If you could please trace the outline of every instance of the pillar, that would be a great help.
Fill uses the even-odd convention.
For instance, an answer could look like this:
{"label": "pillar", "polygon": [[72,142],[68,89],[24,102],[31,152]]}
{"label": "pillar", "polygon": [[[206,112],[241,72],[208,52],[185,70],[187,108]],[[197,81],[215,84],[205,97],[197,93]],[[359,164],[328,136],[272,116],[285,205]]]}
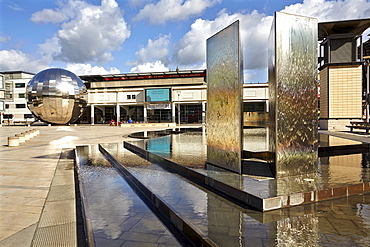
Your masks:
{"label": "pillar", "polygon": [[206,124],[206,103],[204,100],[202,103],[202,123],[203,125]]}
{"label": "pillar", "polygon": [[145,103],[143,109],[144,123],[147,123],[147,106]]}
{"label": "pillar", "polygon": [[94,125],[95,120],[94,119],[94,105],[91,104],[90,108],[91,106],[91,125]]}
{"label": "pillar", "polygon": [[[119,123],[120,121],[120,106],[118,103],[116,106],[116,122]],[[118,127],[118,124],[117,125]]]}
{"label": "pillar", "polygon": [[176,103],[174,102],[172,102],[172,122],[175,123],[176,123]]}

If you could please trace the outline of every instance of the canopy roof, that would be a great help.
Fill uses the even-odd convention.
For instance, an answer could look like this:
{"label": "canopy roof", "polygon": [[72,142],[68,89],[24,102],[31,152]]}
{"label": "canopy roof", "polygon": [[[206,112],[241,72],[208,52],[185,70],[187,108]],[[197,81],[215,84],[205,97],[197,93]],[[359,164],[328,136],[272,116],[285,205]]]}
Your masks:
{"label": "canopy roof", "polygon": [[370,27],[370,18],[365,19],[347,20],[342,21],[324,22],[319,23],[318,26],[318,36],[319,40],[321,40],[331,35],[338,34],[350,34],[359,35],[363,33],[366,29]]}

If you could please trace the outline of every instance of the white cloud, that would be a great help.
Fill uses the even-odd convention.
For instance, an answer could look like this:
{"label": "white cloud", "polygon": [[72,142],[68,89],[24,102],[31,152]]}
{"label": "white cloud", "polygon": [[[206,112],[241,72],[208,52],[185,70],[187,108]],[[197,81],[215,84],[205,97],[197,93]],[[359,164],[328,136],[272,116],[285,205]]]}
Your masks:
{"label": "white cloud", "polygon": [[39,45],[39,51],[40,55],[44,57],[48,57],[52,61],[54,57],[59,55],[61,52],[61,47],[59,44],[59,40],[57,36],[55,35],[51,38],[46,40],[44,44]]}
{"label": "white cloud", "polygon": [[49,53],[54,59],[74,63],[80,63],[91,62],[104,63],[114,59],[111,52],[120,49],[122,44],[131,34],[126,22],[123,17],[123,14],[115,0],[102,0],[101,6],[92,5],[81,1],[70,0],[67,5],[61,5],[57,10],[45,10],[35,13],[33,18],[45,22],[51,22],[52,13],[57,12],[61,13],[59,20],[69,20],[61,24],[61,28],[52,39],[47,40],[44,44],[40,45],[40,52],[44,54]]}
{"label": "white cloud", "polygon": [[7,6],[11,9],[15,11],[24,11],[24,9],[17,4],[12,2],[7,2]]}
{"label": "white cloud", "polygon": [[153,0],[129,0],[128,2],[129,6],[133,7],[134,8],[138,7],[142,7],[148,4],[153,2]]}
{"label": "white cloud", "polygon": [[[186,33],[174,47],[172,63],[184,67],[190,66],[196,64],[204,63],[206,59],[206,39],[235,21],[240,20],[241,39],[243,52],[245,81],[262,81],[267,80],[267,44],[273,18],[272,16],[267,16],[257,11],[229,14],[224,10],[219,13],[217,18],[213,20],[206,20],[199,18],[191,25],[190,31]],[[362,0],[326,1],[322,0],[305,0],[304,2],[291,5],[281,10],[282,12],[318,18],[320,22],[326,21],[367,18],[370,16],[370,2]]]}
{"label": "white cloud", "polygon": [[44,22],[45,23],[51,22],[52,23],[57,23],[65,21],[68,17],[63,13],[59,11],[55,10],[48,9],[44,9],[44,10],[34,13],[31,17],[31,21],[35,22],[36,23]]}
{"label": "white cloud", "polygon": [[[181,70],[199,70],[206,69],[206,64],[205,62],[203,63],[199,63],[190,65],[178,66],[177,67]],[[171,70],[173,70],[172,68]]]}
{"label": "white cloud", "polygon": [[80,11],[80,10],[85,8],[89,6],[89,4],[84,1],[76,0],[70,0],[66,1],[57,1],[56,3],[58,7],[53,10],[54,9],[44,9],[40,11],[33,13],[30,19],[34,22],[37,23],[58,23],[72,19],[76,17]]}
{"label": "white cloud", "polygon": [[213,6],[220,2],[220,0],[160,0],[159,2],[147,4],[138,14],[133,20],[138,21],[148,19],[150,23],[155,24],[164,24],[168,21],[175,21],[184,20],[192,16],[198,15],[204,11],[205,9]]}
{"label": "white cloud", "polygon": [[36,73],[49,67],[48,65],[50,61],[44,58],[38,60],[20,51],[12,50],[0,50],[0,71],[11,71],[16,70],[16,71],[20,70],[25,71]]}
{"label": "white cloud", "polygon": [[107,70],[103,67],[97,66],[93,66],[90,64],[69,63],[68,63],[66,67],[66,69],[76,74],[77,75],[96,75],[115,74],[119,74],[120,72],[120,70],[116,68],[112,67]]}
{"label": "white cloud", "polygon": [[137,66],[141,64],[152,63],[159,61],[165,66],[168,66],[170,62],[169,58],[171,41],[171,35],[160,35],[156,40],[149,39],[147,44],[146,47],[142,47],[140,50],[135,53],[137,60],[132,62],[128,62],[127,64],[133,66]]}
{"label": "white cloud", "polygon": [[230,15],[223,10],[216,19],[212,21],[208,20],[198,19],[191,25],[191,30],[183,36],[183,38],[175,45],[174,56],[174,60],[180,65],[185,65],[202,62],[205,62],[206,54],[206,40],[213,35],[235,21],[240,20],[241,37],[244,55],[244,64],[246,69],[259,69],[267,66],[267,41],[271,25],[272,17],[268,17],[256,11],[248,14],[237,13]]}
{"label": "white cloud", "polygon": [[149,72],[160,72],[169,71],[169,70],[161,61],[158,61],[154,62],[147,62],[143,64],[140,64],[134,67],[129,71],[132,73]]}
{"label": "white cloud", "polygon": [[4,35],[0,35],[0,43],[5,43],[9,41],[10,39],[11,41],[11,37],[9,36]]}
{"label": "white cloud", "polygon": [[354,19],[369,18],[370,14],[370,2],[366,0],[350,0],[336,1],[314,0],[304,0],[303,3],[299,3],[288,6],[283,9],[282,12],[313,17],[318,19],[319,22],[342,20]]}

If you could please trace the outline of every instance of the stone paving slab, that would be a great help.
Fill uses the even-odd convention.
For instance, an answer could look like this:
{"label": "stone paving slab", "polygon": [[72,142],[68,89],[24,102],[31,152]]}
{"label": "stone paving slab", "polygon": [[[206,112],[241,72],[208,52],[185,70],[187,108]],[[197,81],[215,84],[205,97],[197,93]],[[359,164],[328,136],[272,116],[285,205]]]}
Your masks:
{"label": "stone paving slab", "polygon": [[[33,126],[29,127],[21,126],[3,126],[0,129],[0,246],[30,246],[44,205],[54,176],[61,151],[64,148],[75,148],[75,145],[117,142],[127,139],[129,134],[136,131],[149,130],[157,129],[153,127],[143,128],[122,128],[105,125],[98,125],[92,126],[88,125],[70,126]],[[7,137],[13,136],[34,128],[40,129],[40,135],[33,138],[17,147],[7,147]],[[55,182],[63,185],[63,181],[56,178]],[[66,179],[66,184],[71,180]]]}
{"label": "stone paving slab", "polygon": [[[63,149],[60,156],[50,187],[33,239],[32,246],[64,246],[77,247],[77,229],[76,206],[76,200],[73,169],[74,165],[74,157],[66,157],[74,153],[72,149]],[[61,181],[66,182],[61,184]]]}

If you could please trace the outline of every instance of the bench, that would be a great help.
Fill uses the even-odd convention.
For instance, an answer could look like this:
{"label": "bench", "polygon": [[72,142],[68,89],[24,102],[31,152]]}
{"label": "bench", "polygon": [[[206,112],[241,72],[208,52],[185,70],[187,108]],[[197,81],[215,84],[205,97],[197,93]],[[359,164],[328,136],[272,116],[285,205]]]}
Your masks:
{"label": "bench", "polygon": [[346,127],[350,128],[351,133],[353,130],[354,129],[361,129],[366,130],[366,133],[369,133],[370,127],[370,123],[368,122],[355,122],[351,121],[350,124],[352,125],[347,125]]}

